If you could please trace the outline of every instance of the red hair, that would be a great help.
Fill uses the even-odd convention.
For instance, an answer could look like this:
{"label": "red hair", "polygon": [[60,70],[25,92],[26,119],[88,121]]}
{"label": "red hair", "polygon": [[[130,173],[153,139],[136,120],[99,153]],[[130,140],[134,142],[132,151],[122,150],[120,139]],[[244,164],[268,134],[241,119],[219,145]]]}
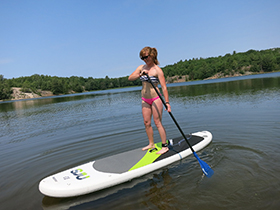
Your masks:
{"label": "red hair", "polygon": [[140,58],[144,56],[146,52],[147,54],[148,52],[148,55],[152,57],[154,63],[157,65],[159,64],[159,62],[157,58],[158,52],[157,54],[157,49],[155,48],[148,47],[144,47],[140,52]]}

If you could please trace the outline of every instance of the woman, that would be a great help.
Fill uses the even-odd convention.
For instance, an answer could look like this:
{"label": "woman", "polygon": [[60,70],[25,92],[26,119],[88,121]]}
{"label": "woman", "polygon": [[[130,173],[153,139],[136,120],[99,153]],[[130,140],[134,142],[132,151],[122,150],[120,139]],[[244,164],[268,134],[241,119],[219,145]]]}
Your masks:
{"label": "woman", "polygon": [[160,83],[167,107],[167,111],[171,113],[171,107],[169,103],[169,99],[164,74],[162,70],[158,65],[159,63],[157,59],[157,52],[156,48],[146,47],[140,51],[140,57],[145,63],[145,65],[141,65],[127,78],[131,81],[135,80],[139,78],[142,82],[142,89],[141,93],[142,97],[142,113],[144,121],[146,131],[149,141],[149,145],[143,148],[142,150],[146,150],[150,149],[155,148],[153,136],[153,129],[151,125],[151,118],[153,115],[154,122],[157,127],[160,136],[162,141],[162,149],[156,153],[159,154],[164,154],[169,150],[166,141],[166,133],[164,128],[162,124],[162,115],[163,105],[161,100],[151,84],[150,84],[146,75],[145,74],[149,75],[150,79],[158,90],[158,84]]}

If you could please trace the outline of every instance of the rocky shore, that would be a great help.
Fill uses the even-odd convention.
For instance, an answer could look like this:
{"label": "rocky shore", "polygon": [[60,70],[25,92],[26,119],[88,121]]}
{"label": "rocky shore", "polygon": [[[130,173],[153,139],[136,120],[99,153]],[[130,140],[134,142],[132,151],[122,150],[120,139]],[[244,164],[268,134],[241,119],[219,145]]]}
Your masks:
{"label": "rocky shore", "polygon": [[13,87],[12,88],[13,93],[11,94],[12,96],[12,100],[29,99],[33,98],[37,98],[49,96],[53,96],[53,93],[50,91],[46,91],[38,90],[38,93],[30,92],[26,93],[26,92],[21,91],[21,88]]}

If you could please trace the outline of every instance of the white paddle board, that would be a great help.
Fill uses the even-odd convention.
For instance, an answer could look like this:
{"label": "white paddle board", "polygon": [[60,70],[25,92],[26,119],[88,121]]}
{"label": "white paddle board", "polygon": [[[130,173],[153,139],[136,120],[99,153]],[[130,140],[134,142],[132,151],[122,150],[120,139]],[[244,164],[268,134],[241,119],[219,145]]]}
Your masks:
{"label": "white paddle board", "polygon": [[[144,151],[140,148],[115,155],[89,162],[47,177],[42,180],[39,184],[39,189],[42,194],[52,197],[71,197],[86,194],[114,186],[115,185],[129,181],[132,179],[142,176],[153,171],[157,170],[192,154],[191,150],[183,137],[180,137],[168,140],[169,146],[169,151],[161,155],[155,153],[161,149],[161,142],[155,144],[157,150],[152,150]],[[201,132],[197,132],[190,135],[186,135],[195,152],[199,151],[208,145],[212,139],[212,134],[206,130]]]}

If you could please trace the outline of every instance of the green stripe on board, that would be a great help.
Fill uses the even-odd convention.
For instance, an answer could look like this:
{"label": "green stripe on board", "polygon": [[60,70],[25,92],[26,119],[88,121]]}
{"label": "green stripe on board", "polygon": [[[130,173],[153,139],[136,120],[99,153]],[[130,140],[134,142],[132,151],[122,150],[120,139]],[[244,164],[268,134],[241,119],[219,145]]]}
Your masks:
{"label": "green stripe on board", "polygon": [[155,146],[158,150],[154,150],[150,153],[149,151],[151,150],[148,150],[143,158],[136,163],[133,167],[129,169],[129,171],[145,166],[154,162],[160,155],[161,154],[156,154],[160,149],[161,151],[162,145],[162,143],[160,142],[158,143],[156,143]]}

